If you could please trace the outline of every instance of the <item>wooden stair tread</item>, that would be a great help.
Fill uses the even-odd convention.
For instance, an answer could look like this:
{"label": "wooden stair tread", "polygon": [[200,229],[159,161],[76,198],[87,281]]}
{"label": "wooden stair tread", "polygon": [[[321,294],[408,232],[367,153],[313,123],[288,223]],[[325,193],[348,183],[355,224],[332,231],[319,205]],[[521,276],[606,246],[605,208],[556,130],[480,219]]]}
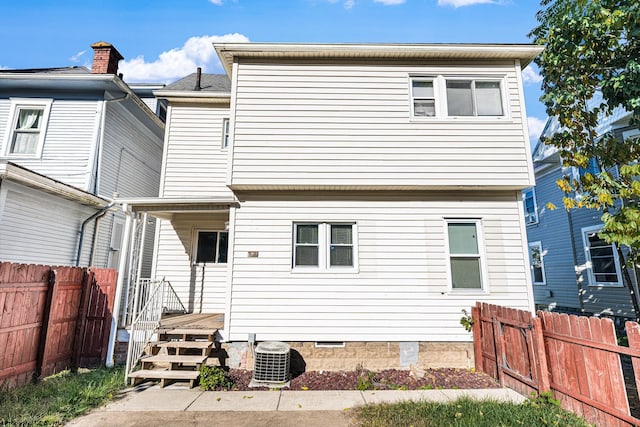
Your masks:
{"label": "wooden stair tread", "polygon": [[168,341],[155,344],[158,346],[166,348],[190,348],[205,349],[210,348],[214,343],[210,341]]}
{"label": "wooden stair tread", "polygon": [[206,329],[202,329],[180,328],[171,328],[165,327],[167,328],[160,327],[157,332],[161,334],[174,335],[214,335],[218,332],[218,328]]}
{"label": "wooden stair tread", "polygon": [[141,362],[166,363],[184,363],[199,364],[204,363],[208,356],[196,355],[155,355],[141,358]]}
{"label": "wooden stair tread", "polygon": [[175,370],[155,370],[144,369],[142,370],[134,371],[127,376],[130,378],[161,379],[173,379],[177,380],[181,379],[190,380],[196,380],[199,376],[199,371]]}

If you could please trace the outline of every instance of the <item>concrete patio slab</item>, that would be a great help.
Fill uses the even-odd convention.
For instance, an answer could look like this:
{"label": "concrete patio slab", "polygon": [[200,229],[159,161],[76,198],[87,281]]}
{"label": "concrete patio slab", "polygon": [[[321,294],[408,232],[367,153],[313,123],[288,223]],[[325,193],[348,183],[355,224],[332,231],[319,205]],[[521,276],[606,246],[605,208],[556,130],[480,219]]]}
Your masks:
{"label": "concrete patio slab", "polygon": [[357,406],[364,405],[365,401],[360,391],[282,391],[278,407],[278,411],[290,411],[329,410],[338,411],[343,410]]}
{"label": "concrete patio slab", "polygon": [[267,392],[263,391],[224,391],[220,392],[211,391],[202,393],[188,408],[187,411],[277,411],[280,399],[280,391]]}
{"label": "concrete patio slab", "polygon": [[465,396],[479,400],[494,400],[519,404],[527,400],[526,397],[508,388],[503,388],[501,389],[449,389],[437,390],[444,394],[449,400],[455,400]]}
{"label": "concrete patio slab", "polygon": [[127,392],[123,398],[106,406],[105,411],[152,411],[156,410],[161,411],[184,411],[204,392],[198,389],[178,388],[168,388],[162,389],[158,386],[154,386],[146,389],[133,389]]}

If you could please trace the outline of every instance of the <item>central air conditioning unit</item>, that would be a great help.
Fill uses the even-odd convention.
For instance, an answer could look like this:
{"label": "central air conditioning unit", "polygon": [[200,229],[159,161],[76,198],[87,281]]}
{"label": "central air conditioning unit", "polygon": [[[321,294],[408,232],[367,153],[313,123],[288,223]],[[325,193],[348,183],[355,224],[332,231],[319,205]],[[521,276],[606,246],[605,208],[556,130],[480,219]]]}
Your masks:
{"label": "central air conditioning unit", "polygon": [[252,383],[259,383],[255,385],[262,386],[270,384],[281,385],[289,381],[290,361],[290,346],[282,342],[260,342],[255,349],[255,357]]}

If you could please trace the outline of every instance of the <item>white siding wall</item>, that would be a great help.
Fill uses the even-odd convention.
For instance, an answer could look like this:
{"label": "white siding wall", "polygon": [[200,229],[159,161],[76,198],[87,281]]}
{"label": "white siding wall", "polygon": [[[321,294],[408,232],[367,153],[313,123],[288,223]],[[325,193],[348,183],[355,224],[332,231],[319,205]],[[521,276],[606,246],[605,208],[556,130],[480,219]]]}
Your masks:
{"label": "white siding wall", "polygon": [[[324,186],[351,186],[374,187],[488,185],[530,186],[527,151],[528,137],[524,133],[515,63],[463,64],[444,66],[393,63],[389,65],[336,62],[314,63],[297,62],[277,63],[240,61],[237,71],[237,82],[232,184],[236,188],[298,188]],[[498,120],[487,118],[416,120],[410,117],[410,75],[437,75],[453,76],[505,76],[508,117]]]}
{"label": "white siding wall", "polygon": [[[94,209],[34,189],[10,182],[2,181],[0,191],[0,261],[60,265],[74,265],[76,256],[80,225],[84,219],[94,213]],[[84,241],[81,266],[88,262],[91,238],[86,236]],[[88,224],[87,236],[93,235],[93,224]]]}
{"label": "white siding wall", "polygon": [[[355,196],[302,196],[283,199],[241,195],[245,201],[235,214],[235,241],[232,278],[232,294],[229,323],[229,340],[247,340],[247,333],[257,333],[258,340],[313,341],[319,340],[418,341],[469,341],[472,337],[458,324],[464,308],[468,309],[478,300],[524,309],[529,307],[525,257],[520,222],[520,205],[514,192],[500,193],[473,193],[423,194],[412,196],[378,196],[374,194]],[[356,221],[358,230],[359,256],[359,273],[291,273],[293,221]],[[449,292],[448,261],[445,248],[446,229],[443,217],[482,218],[488,277],[488,293]],[[248,251],[259,251],[259,258],[248,258]]]}
{"label": "white siding wall", "polygon": [[[97,101],[91,100],[73,100],[55,99],[52,104],[44,141],[42,154],[41,158],[11,158],[10,161],[49,177],[89,192],[90,172],[89,161],[95,141],[95,132],[97,121]],[[10,103],[6,98],[0,101],[0,146],[4,141],[4,135],[7,130],[7,123],[12,120],[8,115]]]}
{"label": "white siding wall", "polygon": [[[211,230],[224,230],[224,224],[229,215],[225,213],[193,214],[186,214],[178,216],[171,221],[163,220],[158,220],[159,234],[154,277],[160,279],[164,277],[169,281],[185,306],[191,311],[198,312],[200,308],[200,293],[202,286],[202,267],[198,265],[193,265],[194,238],[196,229]],[[202,311],[206,313],[224,313],[226,298],[227,277],[228,271],[227,264],[214,264],[205,266],[204,277],[204,295]]]}
{"label": "white siding wall", "polygon": [[231,197],[232,193],[226,186],[228,149],[222,149],[223,118],[229,118],[229,107],[225,106],[189,104],[172,104],[169,110],[168,122],[171,126],[167,129],[168,135],[164,164],[165,168],[162,195],[164,197]]}

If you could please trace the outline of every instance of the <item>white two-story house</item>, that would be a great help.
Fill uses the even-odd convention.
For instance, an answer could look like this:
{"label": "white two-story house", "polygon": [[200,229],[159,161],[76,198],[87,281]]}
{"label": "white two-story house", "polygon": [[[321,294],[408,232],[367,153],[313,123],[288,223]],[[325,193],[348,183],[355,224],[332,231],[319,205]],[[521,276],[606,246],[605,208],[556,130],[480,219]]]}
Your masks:
{"label": "white two-story house", "polygon": [[[92,71],[82,67],[72,67],[0,71],[0,261],[60,265],[74,265],[118,268],[121,252],[124,217],[111,202],[115,196],[157,196],[160,178],[164,124],[136,92],[117,75],[118,61],[123,58],[114,47],[107,43],[95,43]],[[156,101],[148,90],[149,105],[156,106]]]}
{"label": "white two-story house", "polygon": [[473,360],[472,336],[459,325],[462,314],[479,300],[532,311],[533,305],[521,190],[534,184],[523,95],[521,71],[542,49],[531,45],[415,44],[214,44],[227,75],[192,75],[155,93],[169,103],[159,199],[122,200],[130,211],[149,213],[160,218],[154,252],[152,277],[168,280],[188,311],[225,315],[219,338],[225,342],[231,366],[243,363],[248,341],[285,341],[300,353],[308,369],[352,369],[356,367],[469,366]]}

